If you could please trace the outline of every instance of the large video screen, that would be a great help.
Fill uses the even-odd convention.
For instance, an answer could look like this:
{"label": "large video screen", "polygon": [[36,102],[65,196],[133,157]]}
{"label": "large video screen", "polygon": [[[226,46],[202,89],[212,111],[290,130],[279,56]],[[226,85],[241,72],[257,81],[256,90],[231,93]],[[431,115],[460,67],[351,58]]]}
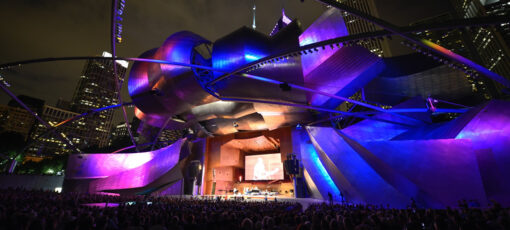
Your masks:
{"label": "large video screen", "polygon": [[283,164],[281,158],[281,153],[272,154],[250,155],[245,157],[245,180],[280,180],[284,179]]}

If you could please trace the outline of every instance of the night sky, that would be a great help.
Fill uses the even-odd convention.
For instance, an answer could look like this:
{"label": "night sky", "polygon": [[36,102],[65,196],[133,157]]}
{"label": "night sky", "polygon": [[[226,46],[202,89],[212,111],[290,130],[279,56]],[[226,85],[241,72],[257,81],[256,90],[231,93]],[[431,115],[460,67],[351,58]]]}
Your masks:
{"label": "night sky", "polygon": [[[70,1],[52,0],[1,0],[0,5],[0,63],[47,57],[78,56],[94,56],[110,50],[110,20],[111,0],[74,0]],[[189,30],[213,41],[243,26],[251,26],[252,20],[251,8],[253,4],[251,0],[126,0],[123,25],[123,43],[117,46],[117,56],[128,57],[136,57],[145,51],[161,45],[169,35],[182,30]],[[84,66],[85,61],[67,61],[36,64],[32,64],[0,72],[11,85],[10,89],[16,94],[24,94],[44,99],[48,105],[54,105],[59,97],[69,101]],[[257,31],[269,33],[281,15],[282,5],[290,18],[298,18],[305,29],[327,8],[316,1],[306,0],[302,2],[298,0],[257,0]],[[435,15],[445,10],[440,0],[377,0],[377,6],[381,8],[381,17],[393,23],[404,25],[424,17]],[[0,97],[0,103],[5,104],[10,100],[3,91]],[[124,97],[128,102],[127,88],[125,83],[123,90]]]}

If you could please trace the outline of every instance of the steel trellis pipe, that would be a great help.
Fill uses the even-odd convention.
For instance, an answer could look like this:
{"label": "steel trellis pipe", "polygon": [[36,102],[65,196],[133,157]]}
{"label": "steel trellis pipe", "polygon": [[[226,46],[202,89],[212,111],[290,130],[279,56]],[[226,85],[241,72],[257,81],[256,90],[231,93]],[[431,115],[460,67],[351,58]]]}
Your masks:
{"label": "steel trellis pipe", "polygon": [[[47,128],[50,129],[53,127],[45,121],[34,112],[24,103],[16,96],[9,90],[7,88],[4,84],[0,83],[0,88],[5,92],[13,99],[17,102],[26,110],[30,113],[42,124]],[[81,153],[82,151],[75,146],[66,136],[61,133],[60,132],[58,136],[57,134],[57,138],[61,139],[64,143],[69,144],[72,148]]]}
{"label": "steel trellis pipe", "polygon": [[[312,89],[289,83],[286,83],[293,88],[294,88],[308,92],[310,92],[316,94],[320,94],[328,97],[337,99],[345,101],[362,106],[368,108],[381,112],[385,112],[404,119],[411,120],[415,122],[423,123],[424,122],[410,117],[399,114],[393,111],[388,110],[375,106],[365,103],[347,98],[328,93],[327,93],[317,90]],[[274,84],[283,84],[284,82],[279,81],[262,77],[258,76],[255,76],[247,74],[243,74],[245,77]]]}
{"label": "steel trellis pipe", "polygon": [[303,105],[305,104],[292,103],[276,101],[263,100],[243,98],[226,97],[222,97],[217,95],[211,94],[221,100],[228,101],[248,102],[255,103],[273,104],[280,105],[284,105],[288,106],[301,108],[327,112],[334,113],[338,113],[343,114],[347,116],[354,116],[362,118],[367,119],[375,120],[384,122],[389,123],[405,126],[412,127],[413,125],[397,122],[384,119],[376,118],[360,114],[347,112],[331,109],[323,108],[315,106]]}
{"label": "steel trellis pipe", "polygon": [[162,125],[154,139],[152,143],[151,150],[151,151],[155,149],[154,148],[158,140],[158,139],[162,132],[166,127],[170,121],[171,119],[172,121],[172,116],[169,116],[168,118],[163,125]]}
{"label": "steel trellis pipe", "polygon": [[75,116],[65,120],[50,128],[47,131],[36,137],[29,143],[26,145],[25,149],[34,143],[39,139],[46,136],[51,133],[55,132],[57,129],[67,125],[74,121],[86,116],[103,111],[120,107],[121,106],[128,106],[134,104],[131,102],[130,102],[122,104],[118,104],[111,106],[104,107],[89,111]]}
{"label": "steel trellis pipe", "polygon": [[[117,65],[115,60],[116,58],[116,36],[115,38],[116,31],[116,20],[117,4],[117,0],[112,0],[111,23],[111,46],[112,56],[113,74],[115,81],[118,96],[118,100],[119,104],[123,104],[122,99],[121,91],[124,80],[124,78],[121,79],[123,80],[118,79],[117,72]],[[137,151],[139,151],[136,144],[133,134],[131,130],[125,107],[122,107],[122,110],[123,116],[130,139],[133,144],[136,148]]]}
{"label": "steel trellis pipe", "polygon": [[509,88],[510,88],[510,81],[501,76],[474,62],[453,52],[430,41],[424,39],[420,39],[412,35],[404,33],[396,26],[386,21],[381,19],[365,13],[361,11],[338,2],[333,0],[315,0],[336,8],[340,10],[345,11],[359,18],[370,22],[393,33],[400,35],[403,38],[415,44],[431,51],[441,56],[449,58],[461,63],[471,68],[496,81]]}

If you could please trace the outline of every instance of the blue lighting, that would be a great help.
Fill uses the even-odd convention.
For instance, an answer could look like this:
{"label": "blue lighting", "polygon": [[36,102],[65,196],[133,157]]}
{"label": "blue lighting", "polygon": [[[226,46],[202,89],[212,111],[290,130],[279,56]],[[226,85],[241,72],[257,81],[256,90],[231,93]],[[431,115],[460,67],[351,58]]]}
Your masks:
{"label": "blue lighting", "polygon": [[[307,169],[312,175],[314,170],[318,175],[315,176],[314,182],[323,196],[327,194],[327,192],[331,192],[331,193],[335,199],[339,196],[340,192],[338,188],[322,163],[312,143],[308,143],[303,145],[305,151],[301,154],[307,154],[308,156],[303,158],[303,160],[309,159],[308,162],[312,164],[311,167],[307,167]],[[315,180],[320,178],[320,180]]]}
{"label": "blue lighting", "polygon": [[122,106],[122,104],[115,104],[113,105],[112,105],[100,108],[93,110],[95,112],[99,112],[110,109]]}
{"label": "blue lighting", "polygon": [[255,79],[260,81],[273,83],[277,84],[281,84],[282,82],[268,78],[257,76],[247,74],[243,74],[244,77]]}
{"label": "blue lighting", "polygon": [[258,60],[261,58],[254,55],[250,54],[245,54],[245,60],[249,61],[249,62]]}

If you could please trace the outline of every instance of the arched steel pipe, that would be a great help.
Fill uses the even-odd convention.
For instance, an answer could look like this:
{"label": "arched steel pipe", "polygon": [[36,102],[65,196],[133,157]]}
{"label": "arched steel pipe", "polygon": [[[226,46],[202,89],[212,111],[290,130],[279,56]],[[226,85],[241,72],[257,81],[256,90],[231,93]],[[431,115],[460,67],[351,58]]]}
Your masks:
{"label": "arched steel pipe", "polygon": [[277,101],[263,100],[244,98],[222,97],[218,95],[213,95],[221,100],[226,101],[246,102],[255,103],[273,104],[278,105],[282,105],[301,108],[313,110],[326,112],[333,113],[338,113],[343,114],[347,116],[353,116],[362,118],[367,119],[375,120],[384,122],[389,123],[412,127],[414,125],[382,119],[372,117],[360,114],[330,109],[302,104],[296,103],[292,103]]}
{"label": "arched steel pipe", "polygon": [[[430,26],[426,26],[422,25],[402,27],[399,29],[404,33],[422,32],[426,30],[436,30],[455,29],[469,27],[480,27],[490,25],[498,25],[498,24],[510,22],[510,18],[503,16],[491,16],[487,17],[482,17],[458,20],[452,20]],[[266,59],[261,59],[247,64],[247,66],[252,67],[265,61],[279,57],[286,56],[294,53],[324,46],[328,46],[340,43],[366,39],[368,38],[383,37],[398,34],[385,30],[376,31],[363,33],[342,37],[327,40],[310,44],[301,48],[271,56]],[[71,57],[53,57],[33,59],[19,61],[0,64],[0,70],[16,66],[35,63],[59,61],[81,60],[94,59],[101,60],[107,59],[112,60],[113,57],[83,56],[75,56]],[[116,60],[134,61],[143,62],[148,62],[191,67],[195,68],[221,72],[210,67],[190,64],[164,61],[164,60],[138,58],[122,57],[115,57]]]}
{"label": "arched steel pipe", "polygon": [[[337,99],[345,101],[365,107],[377,111],[391,114],[395,116],[415,122],[419,123],[423,123],[424,122],[410,117],[399,114],[393,110],[388,110],[362,102],[343,97],[328,93],[293,84],[289,83],[286,83],[292,88],[294,88],[308,92],[316,94],[320,94],[328,97]],[[283,82],[267,78],[245,74],[242,76],[249,78],[270,83],[278,85],[283,84],[285,83]]]}
{"label": "arched steel pipe", "polygon": [[[229,73],[221,76],[206,84],[206,87],[210,87],[218,82],[244,71],[248,70],[262,63],[272,60],[286,57],[290,55],[295,55],[312,49],[319,48],[325,49],[328,46],[332,46],[336,44],[361,40],[369,38],[389,36],[392,35],[404,35],[414,37],[407,33],[419,32],[426,30],[439,30],[457,28],[464,28],[468,26],[476,26],[495,25],[506,22],[510,22],[510,18],[499,16],[495,16],[493,17],[483,17],[481,22],[474,25],[469,24],[481,18],[477,18],[462,20],[454,20],[443,23],[435,27],[431,27],[425,28],[421,26],[411,26],[398,28],[398,31],[386,30],[382,30],[371,32],[363,33],[347,36],[330,39],[319,42],[313,43],[282,53],[273,55],[248,63]],[[426,46],[427,49],[432,50],[442,56],[446,55],[441,52],[445,50],[437,50],[427,46],[430,43],[412,40],[412,42],[418,44],[421,46]],[[453,59],[466,65],[478,71],[478,67],[466,64],[456,59],[456,56],[448,56],[449,59]],[[507,80],[498,75],[495,80],[499,82],[505,82]]]}
{"label": "arched steel pipe", "polygon": [[132,102],[128,102],[128,103],[112,105],[110,106],[100,108],[83,113],[70,118],[63,121],[54,126],[51,126],[47,131],[36,137],[29,143],[25,146],[24,150],[29,146],[33,144],[39,140],[39,139],[57,131],[58,128],[66,126],[66,125],[83,117],[103,111],[117,108],[121,106],[129,106],[133,104]]}
{"label": "arched steel pipe", "polygon": [[[113,72],[118,98],[119,104],[123,104],[121,92],[123,81],[124,83],[124,75],[121,80],[118,78],[117,71],[117,66],[115,61],[116,57],[116,28],[117,22],[116,24],[117,16],[117,0],[112,0],[111,21],[111,48],[112,54]],[[137,150],[138,152],[138,148],[136,146],[136,142],[132,133],[127,115],[126,109],[122,105],[122,112],[126,127],[131,141]]]}
{"label": "arched steel pipe", "polygon": [[[231,74],[227,72],[222,70],[218,70],[210,67],[198,65],[165,61],[163,60],[152,59],[138,58],[124,58],[120,57],[116,59],[118,60],[135,61],[174,65],[191,67],[203,69],[229,74]],[[17,65],[40,62],[49,61],[77,60],[86,59],[111,59],[111,57],[90,57],[85,56],[81,57],[71,57],[51,58],[28,60],[0,65],[0,68]],[[288,83],[290,86],[311,92],[321,94],[329,97],[333,97],[337,99],[348,101],[355,104],[373,109],[376,108],[376,110],[381,112],[385,112],[385,110],[365,103],[350,99],[329,94],[323,92],[300,86]],[[259,80],[271,82],[276,84],[280,84],[281,82],[267,78],[246,74],[240,74],[243,76],[248,77]],[[320,47],[323,42],[320,42],[309,45],[314,45]],[[335,44],[337,39],[331,39],[326,41],[333,41]],[[207,91],[211,94],[216,97],[215,93]],[[310,50],[309,46],[308,44],[305,48]]]}
{"label": "arched steel pipe", "polygon": [[[89,59],[113,59],[110,57],[104,57],[84,56],[79,57],[72,57],[50,58],[27,60],[18,62],[8,63],[0,65],[0,68],[3,68],[11,66],[26,64],[42,62],[53,61],[76,60]],[[120,57],[116,60],[136,61],[141,62],[146,62],[163,64],[183,66],[197,68],[229,74],[227,71],[219,70],[210,67],[198,65],[166,61],[162,60],[153,59],[137,58],[126,58]],[[346,98],[335,96],[335,98],[348,101],[352,103],[371,108],[373,109],[371,105]],[[243,76],[249,77],[254,79],[268,81],[281,82],[270,79],[248,74],[243,74]],[[299,87],[310,92],[319,93],[326,96],[330,96],[330,94],[324,93],[320,91],[313,90],[305,87],[299,86],[292,84],[293,87]],[[322,42],[311,44],[312,45],[322,46]],[[336,39],[332,39],[327,41],[337,40]],[[213,92],[213,96],[215,96]]]}
{"label": "arched steel pipe", "polygon": [[[84,60],[113,60],[112,57],[92,56],[74,56],[72,57],[54,57],[34,59],[12,62],[8,63],[0,64],[0,70],[16,66],[22,66],[20,65],[47,62],[61,61]],[[163,60],[153,59],[140,58],[120,57],[116,57],[115,60],[121,60],[139,62],[145,62],[163,64],[182,66],[213,71],[222,72],[226,71],[217,70],[211,67],[185,63],[173,62]]]}
{"label": "arched steel pipe", "polygon": [[[34,112],[22,101],[9,90],[7,88],[4,84],[0,83],[0,88],[5,92],[13,99],[18,103],[33,116],[42,124],[47,128],[51,128],[52,126],[45,121],[39,116]],[[64,134],[60,133],[61,134],[56,136],[63,141],[63,142],[68,144],[77,151],[80,152],[82,151],[76,147]]]}
{"label": "arched steel pipe", "polygon": [[447,49],[436,44],[428,40],[417,38],[416,36],[403,32],[402,29],[386,21],[363,12],[354,8],[338,2],[334,0],[316,0],[318,1],[343,11],[347,12],[352,15],[359,18],[370,22],[380,27],[398,35],[407,40],[430,51],[439,55],[456,61],[465,65],[490,78],[495,81],[496,81],[509,88],[510,88],[510,81],[503,77],[472,61]]}
{"label": "arched steel pipe", "polygon": [[154,148],[156,144],[159,137],[164,129],[172,119],[172,117],[170,116],[161,127],[155,137],[152,143],[151,150],[151,152]]}

